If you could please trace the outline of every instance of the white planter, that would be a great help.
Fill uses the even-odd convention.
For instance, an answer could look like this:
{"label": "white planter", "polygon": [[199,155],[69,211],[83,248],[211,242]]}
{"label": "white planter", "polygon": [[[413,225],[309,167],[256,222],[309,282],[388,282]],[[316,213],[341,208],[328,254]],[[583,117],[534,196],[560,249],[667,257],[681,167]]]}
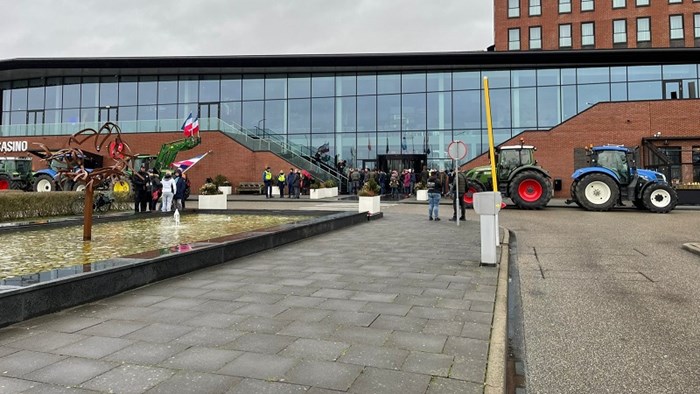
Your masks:
{"label": "white planter", "polygon": [[368,212],[372,214],[380,212],[380,196],[375,196],[369,197],[359,196],[359,207],[358,212]]}
{"label": "white planter", "polygon": [[427,189],[423,190],[416,190],[416,200],[419,201],[427,201],[428,199],[428,193]]}
{"label": "white planter", "polygon": [[230,186],[220,186],[217,188],[225,194],[223,195],[227,195],[232,194],[232,187]]}
{"label": "white planter", "polygon": [[215,195],[198,195],[198,209],[227,209],[227,194],[219,194]]}
{"label": "white planter", "polygon": [[278,186],[272,186],[271,188],[271,192],[273,197],[279,197],[280,195],[280,191]]}
{"label": "white planter", "polygon": [[326,189],[310,189],[310,199],[319,199],[324,198],[324,190]]}
{"label": "white planter", "polygon": [[325,189],[329,192],[328,197],[337,197],[338,195],[338,187],[332,187],[334,188],[329,188]]}

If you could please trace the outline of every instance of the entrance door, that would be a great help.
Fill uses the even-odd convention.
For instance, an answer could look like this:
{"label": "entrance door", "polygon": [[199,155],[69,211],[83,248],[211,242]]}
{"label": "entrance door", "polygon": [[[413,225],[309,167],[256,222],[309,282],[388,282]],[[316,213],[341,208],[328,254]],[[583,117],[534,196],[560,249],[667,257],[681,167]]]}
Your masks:
{"label": "entrance door", "polygon": [[665,99],[680,99],[684,98],[683,91],[683,80],[663,80],[663,94]]}
{"label": "entrance door", "polygon": [[99,109],[98,122],[101,124],[108,122],[117,122],[118,107],[109,107],[103,107]]}
{"label": "entrance door", "polygon": [[404,155],[377,155],[377,167],[387,172],[394,170],[401,172],[404,169],[412,169],[419,174],[422,170],[423,166],[427,165],[427,154],[406,154]]}
{"label": "entrance door", "polygon": [[200,129],[205,130],[216,130],[220,129],[218,122],[220,115],[220,103],[216,102],[214,103],[200,103],[198,113],[199,113],[198,118],[199,116]]}
{"label": "entrance door", "polygon": [[373,159],[367,160],[363,159],[362,162],[362,168],[365,169],[365,168],[368,169],[372,170],[376,168],[377,168],[377,160]]}

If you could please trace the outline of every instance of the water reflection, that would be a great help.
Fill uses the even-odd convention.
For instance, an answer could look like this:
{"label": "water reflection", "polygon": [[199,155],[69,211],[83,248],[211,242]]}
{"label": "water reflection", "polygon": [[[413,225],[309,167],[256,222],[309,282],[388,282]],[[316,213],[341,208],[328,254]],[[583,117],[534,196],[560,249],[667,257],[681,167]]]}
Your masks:
{"label": "water reflection", "polygon": [[182,215],[180,224],[176,226],[173,217],[159,217],[95,224],[92,230],[92,242],[82,241],[82,226],[75,226],[35,231],[28,231],[2,234],[3,250],[0,256],[0,280],[63,268],[85,272],[95,269],[95,262],[121,256],[125,256],[153,250],[165,250],[171,252],[182,252],[192,249],[192,243],[244,232],[262,229],[307,219],[307,216],[276,215],[272,216],[250,215],[202,214],[198,215]]}

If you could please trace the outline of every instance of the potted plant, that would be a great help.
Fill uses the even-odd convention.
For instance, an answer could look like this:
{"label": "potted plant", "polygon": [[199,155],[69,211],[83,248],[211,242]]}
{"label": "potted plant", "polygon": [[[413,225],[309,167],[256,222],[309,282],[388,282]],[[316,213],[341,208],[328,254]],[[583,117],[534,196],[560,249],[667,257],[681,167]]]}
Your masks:
{"label": "potted plant", "polygon": [[427,201],[428,197],[427,192],[427,186],[422,182],[418,182],[415,184],[416,196],[416,200],[419,201]]}
{"label": "potted plant", "polygon": [[220,191],[216,184],[212,182],[208,182],[199,188],[199,195],[198,197],[199,209],[227,209],[227,195]]}
{"label": "potted plant", "polygon": [[232,186],[227,177],[221,174],[217,174],[213,180],[213,184],[217,186],[218,190],[222,191],[223,193],[227,195],[232,193]]}
{"label": "potted plant", "polygon": [[324,184],[326,191],[326,196],[329,197],[337,197],[338,195],[338,188],[337,183],[333,180],[332,179],[324,182]]}
{"label": "potted plant", "polygon": [[323,183],[316,181],[312,182],[309,187],[310,191],[309,193],[310,199],[317,199],[324,198],[325,196]]}
{"label": "potted plant", "polygon": [[381,188],[373,178],[372,178],[364,184],[362,188],[358,191],[359,203],[358,212],[367,212],[370,214],[372,214],[380,212],[380,194]]}

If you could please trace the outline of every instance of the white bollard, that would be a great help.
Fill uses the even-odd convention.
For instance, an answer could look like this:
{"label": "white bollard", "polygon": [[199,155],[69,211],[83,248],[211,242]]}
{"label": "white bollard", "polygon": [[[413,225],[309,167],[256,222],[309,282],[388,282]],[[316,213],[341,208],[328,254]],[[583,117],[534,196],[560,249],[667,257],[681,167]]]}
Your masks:
{"label": "white bollard", "polygon": [[473,203],[475,212],[480,215],[481,255],[481,264],[485,265],[494,266],[497,264],[497,247],[499,243],[498,234],[498,212],[500,211],[502,199],[500,193],[496,192],[483,192],[479,193],[475,193]]}

